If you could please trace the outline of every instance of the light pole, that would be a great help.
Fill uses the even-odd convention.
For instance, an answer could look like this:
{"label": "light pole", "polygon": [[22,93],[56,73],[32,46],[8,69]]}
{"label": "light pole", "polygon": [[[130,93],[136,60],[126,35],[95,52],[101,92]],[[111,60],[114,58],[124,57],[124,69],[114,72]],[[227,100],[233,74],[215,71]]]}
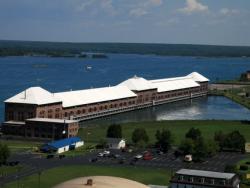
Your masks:
{"label": "light pole", "polygon": [[40,188],[41,182],[41,176],[42,172],[39,168],[38,171],[38,188]]}

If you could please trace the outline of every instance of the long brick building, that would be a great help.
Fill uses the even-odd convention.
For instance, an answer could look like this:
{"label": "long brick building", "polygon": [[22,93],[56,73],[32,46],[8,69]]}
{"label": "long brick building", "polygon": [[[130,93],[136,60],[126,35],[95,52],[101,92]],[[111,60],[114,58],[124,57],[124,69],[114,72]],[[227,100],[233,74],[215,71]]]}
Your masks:
{"label": "long brick building", "polygon": [[[56,119],[54,120],[63,119],[65,124],[69,125],[74,122],[66,121],[69,120],[81,121],[109,115],[138,109],[161,104],[202,96],[207,94],[208,88],[208,79],[196,72],[194,72],[186,76],[181,77],[153,80],[147,80],[143,78],[135,76],[115,86],[109,87],[71,91],[56,93],[52,93],[40,87],[31,87],[10,98],[5,101],[5,122],[2,124],[6,134],[13,134],[22,135],[18,130],[20,127],[24,128],[28,121],[38,121],[38,120],[44,124],[48,124],[52,122],[45,119]],[[75,136],[75,131],[74,134],[67,134],[67,136]],[[16,131],[11,131],[12,127]],[[70,129],[65,131],[71,131]]]}

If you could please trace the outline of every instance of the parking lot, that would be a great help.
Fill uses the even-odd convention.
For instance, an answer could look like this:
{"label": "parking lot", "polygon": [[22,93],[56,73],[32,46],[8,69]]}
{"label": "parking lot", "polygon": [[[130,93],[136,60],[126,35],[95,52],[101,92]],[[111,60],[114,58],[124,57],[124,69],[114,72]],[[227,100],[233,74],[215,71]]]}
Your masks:
{"label": "parking lot", "polygon": [[[237,153],[233,153],[221,152],[203,162],[184,162],[183,158],[182,157],[176,158],[174,154],[174,151],[171,151],[166,154],[155,154],[157,153],[152,154],[153,159],[149,160],[144,160],[143,158],[136,160],[134,160],[136,155],[144,153],[142,152],[137,152],[127,153],[129,152],[124,153],[119,151],[113,151],[115,150],[109,152],[111,156],[107,156],[99,157],[98,158],[98,153],[93,157],[97,160],[93,162],[99,164],[125,165],[140,166],[162,168],[168,168],[174,170],[174,171],[183,168],[189,168],[202,170],[217,171],[224,171],[225,166],[229,164],[233,164],[240,160],[241,160],[247,157],[247,155],[245,154]],[[120,156],[116,158],[112,157],[112,154],[117,154]]]}
{"label": "parking lot", "polygon": [[98,150],[84,155],[68,156],[62,158],[55,156],[52,158],[48,158],[45,156],[24,153],[20,153],[17,155],[11,157],[11,161],[19,161],[24,168],[19,172],[13,174],[2,178],[0,178],[0,186],[6,183],[10,182],[19,178],[31,175],[50,168],[68,165],[84,165],[88,164],[97,165],[120,166],[124,166],[160,168],[164,168],[173,170],[173,172],[182,168],[186,168],[204,170],[215,171],[219,171],[223,172],[226,165],[229,164],[234,164],[239,161],[245,158],[250,157],[250,155],[238,153],[227,152],[221,152],[217,154],[213,157],[202,163],[186,162],[183,161],[183,157],[175,158],[174,151],[170,151],[165,154],[159,154],[155,152],[152,152],[152,158],[149,160],[144,160],[143,157],[139,159],[135,160],[135,156],[144,154],[145,150],[136,151],[130,152],[123,152],[119,150],[108,150],[109,154],[101,157],[99,154],[104,152],[104,150]]}

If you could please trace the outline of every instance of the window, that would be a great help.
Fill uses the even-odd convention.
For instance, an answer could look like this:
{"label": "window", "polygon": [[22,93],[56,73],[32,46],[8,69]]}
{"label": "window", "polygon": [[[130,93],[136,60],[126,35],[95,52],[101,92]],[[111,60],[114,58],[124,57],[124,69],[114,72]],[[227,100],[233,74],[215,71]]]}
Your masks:
{"label": "window", "polygon": [[64,117],[67,117],[68,115],[68,113],[66,111],[64,114]]}
{"label": "window", "polygon": [[13,111],[9,111],[8,115],[8,119],[11,120],[15,119],[14,118],[14,114]]}
{"label": "window", "polygon": [[82,113],[85,113],[85,109],[82,109]]}

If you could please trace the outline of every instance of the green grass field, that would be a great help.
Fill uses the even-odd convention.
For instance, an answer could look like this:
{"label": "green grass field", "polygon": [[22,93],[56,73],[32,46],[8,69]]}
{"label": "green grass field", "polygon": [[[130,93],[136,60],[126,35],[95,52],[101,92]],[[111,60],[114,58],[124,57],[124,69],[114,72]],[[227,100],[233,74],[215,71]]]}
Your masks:
{"label": "green grass field", "polygon": [[22,169],[22,166],[18,165],[19,166],[1,166],[0,169],[0,176],[6,176],[14,173],[17,172],[17,171]]}
{"label": "green grass field", "polygon": [[12,153],[23,151],[25,151],[30,150],[30,151],[34,150],[38,147],[42,145],[42,143],[40,142],[28,141],[12,140],[0,140],[0,143],[5,144],[7,144]]}
{"label": "green grass field", "polygon": [[[167,170],[162,169],[158,169],[131,167],[116,167],[94,166],[81,166],[68,166],[55,168],[42,172],[41,177],[41,182],[40,187],[45,188],[49,188],[54,186],[60,183],[74,178],[87,176],[98,175],[112,176],[121,177],[137,181],[146,184],[150,184],[167,185],[171,176],[171,172]],[[38,174],[36,174],[20,180],[20,187],[30,188],[39,187]],[[17,187],[17,182],[13,182],[5,186],[5,188],[13,188]]]}
{"label": "green grass field", "polygon": [[[230,121],[204,120],[206,121],[200,120],[182,120],[178,121],[167,121],[149,122],[127,123],[122,125],[123,136],[127,141],[131,142],[131,137],[132,133],[135,128],[141,127],[145,128],[150,138],[150,143],[155,143],[155,133],[157,129],[169,129],[174,136],[175,140],[175,145],[178,145],[185,136],[186,132],[192,127],[199,128],[206,139],[213,139],[214,133],[217,131],[223,131],[224,133],[228,133],[235,130],[239,130],[241,134],[244,135],[248,142],[250,141],[250,125],[242,123],[241,121]],[[83,138],[87,142],[98,143],[101,139],[106,137],[106,131],[109,125],[96,125],[94,126],[90,126],[80,129],[78,135]]]}

